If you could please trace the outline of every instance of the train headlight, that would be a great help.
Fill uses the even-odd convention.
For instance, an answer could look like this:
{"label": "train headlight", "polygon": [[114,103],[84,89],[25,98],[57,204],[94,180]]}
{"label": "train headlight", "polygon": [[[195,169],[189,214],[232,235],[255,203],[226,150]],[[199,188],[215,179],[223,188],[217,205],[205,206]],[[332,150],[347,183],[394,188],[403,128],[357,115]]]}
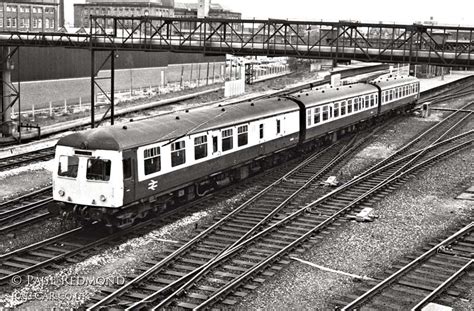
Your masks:
{"label": "train headlight", "polygon": [[106,201],[106,197],[103,195],[101,195],[100,198],[101,201],[104,202]]}
{"label": "train headlight", "polygon": [[59,190],[58,192],[61,197],[65,195],[65,191],[63,190]]}

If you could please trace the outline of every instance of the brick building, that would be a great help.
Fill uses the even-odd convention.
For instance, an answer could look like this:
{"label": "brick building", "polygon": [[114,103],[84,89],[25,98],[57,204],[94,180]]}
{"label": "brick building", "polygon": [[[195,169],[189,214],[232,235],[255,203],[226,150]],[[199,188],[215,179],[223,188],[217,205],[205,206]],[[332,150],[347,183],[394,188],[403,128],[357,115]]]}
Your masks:
{"label": "brick building", "polygon": [[[233,12],[229,10],[224,9],[220,4],[214,3],[201,3],[204,1],[200,1],[200,3],[182,3],[177,2],[175,5],[174,14],[177,17],[198,17],[198,11],[201,10],[206,13],[200,13],[211,18],[241,19],[242,14],[237,12]],[[207,10],[200,7],[202,6],[209,6]]]}
{"label": "brick building", "polygon": [[125,16],[142,16],[146,15],[153,16],[174,16],[174,0],[120,0],[116,1],[110,0],[86,0],[86,3],[80,4],[74,4],[74,27],[89,27],[89,15],[102,15]]}
{"label": "brick building", "polygon": [[[174,15],[177,17],[193,18],[202,17],[218,18],[229,19],[241,19],[242,14],[237,12],[233,12],[229,10],[224,9],[220,4],[212,3],[210,1],[206,1],[200,0],[199,3],[175,3]],[[183,29],[191,29],[197,26],[195,22],[188,22],[183,24]],[[237,31],[239,28],[237,26]]]}
{"label": "brick building", "polygon": [[47,32],[56,31],[58,28],[59,6],[58,0],[8,0],[0,2],[0,31],[38,31]]}

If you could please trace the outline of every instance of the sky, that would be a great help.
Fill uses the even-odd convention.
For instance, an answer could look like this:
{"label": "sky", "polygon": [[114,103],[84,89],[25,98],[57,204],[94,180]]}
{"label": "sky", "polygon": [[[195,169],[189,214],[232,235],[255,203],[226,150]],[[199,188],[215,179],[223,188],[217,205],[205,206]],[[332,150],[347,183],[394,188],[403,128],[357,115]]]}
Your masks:
{"label": "sky", "polygon": [[459,25],[474,25],[474,0],[453,0],[449,1],[429,0],[345,0],[289,0],[285,1],[279,0],[211,0],[214,2],[219,3],[225,7],[233,10],[242,12],[244,18],[250,17],[261,18],[277,18],[295,20],[321,20],[325,21],[354,20],[362,22],[377,22],[382,21],[386,22],[407,23],[411,24],[418,21],[428,21],[431,17],[438,22]]}
{"label": "sky", "polygon": [[[244,18],[259,18],[263,19],[272,18],[296,20],[327,21],[350,20],[365,22],[375,22],[402,23],[409,24],[422,21],[429,21],[430,17],[442,24],[474,26],[474,0],[453,0],[449,1],[429,0],[341,0],[253,0],[210,0],[214,3],[219,3],[228,9],[242,13]],[[73,23],[73,3],[82,3],[86,0],[65,0],[66,8],[66,19]],[[178,2],[197,2],[197,0],[174,0]]]}

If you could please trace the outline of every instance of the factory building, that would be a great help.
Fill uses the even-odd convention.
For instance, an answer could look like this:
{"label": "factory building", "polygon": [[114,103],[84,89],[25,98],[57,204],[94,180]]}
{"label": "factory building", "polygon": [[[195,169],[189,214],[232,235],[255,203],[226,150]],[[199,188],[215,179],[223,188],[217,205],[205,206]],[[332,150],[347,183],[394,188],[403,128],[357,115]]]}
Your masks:
{"label": "factory building", "polygon": [[32,31],[36,32],[40,31],[45,32],[49,32],[56,31],[59,27],[58,23],[59,13],[59,4],[58,0],[7,0],[0,2],[0,31]]}

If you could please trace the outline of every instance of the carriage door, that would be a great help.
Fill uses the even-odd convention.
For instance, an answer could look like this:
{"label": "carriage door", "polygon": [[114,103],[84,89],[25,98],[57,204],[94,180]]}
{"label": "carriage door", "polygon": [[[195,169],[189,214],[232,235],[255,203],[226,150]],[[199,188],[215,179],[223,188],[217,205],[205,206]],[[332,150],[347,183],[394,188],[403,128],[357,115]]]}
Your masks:
{"label": "carriage door", "polygon": [[132,151],[124,151],[123,156],[123,165],[124,187],[124,204],[131,202],[135,200],[135,196],[136,174],[136,156],[135,158],[136,153]]}

